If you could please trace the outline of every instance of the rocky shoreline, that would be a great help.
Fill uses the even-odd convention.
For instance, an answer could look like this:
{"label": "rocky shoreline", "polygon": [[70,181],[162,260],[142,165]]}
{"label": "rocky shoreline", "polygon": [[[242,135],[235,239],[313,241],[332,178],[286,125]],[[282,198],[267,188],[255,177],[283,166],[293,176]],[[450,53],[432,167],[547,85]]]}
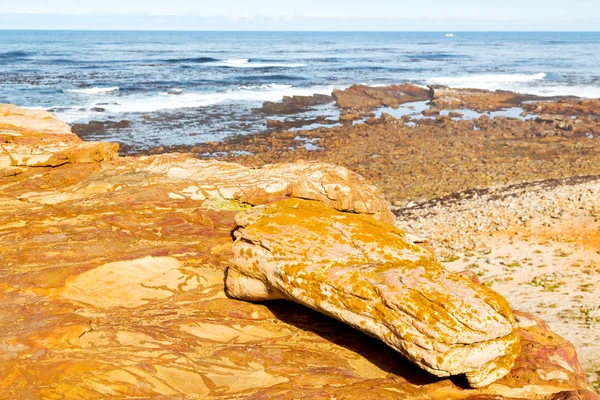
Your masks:
{"label": "rocky shoreline", "polygon": [[[598,290],[595,277],[600,261],[600,240],[590,239],[582,245],[582,237],[592,237],[599,228],[589,221],[598,219],[600,160],[600,99],[544,98],[507,92],[433,87],[427,90],[409,85],[378,88],[356,86],[332,94],[342,112],[339,127],[289,131],[290,126],[279,122],[275,130],[249,137],[239,137],[189,148],[197,157],[222,159],[256,167],[266,164],[303,160],[335,163],[356,171],[380,189],[393,207],[399,225],[414,236],[426,238],[441,260],[450,260],[448,267],[461,270],[489,258],[486,254],[491,248],[502,247],[504,259],[483,262],[476,272],[486,284],[501,287],[511,302],[521,303],[520,296],[525,286],[532,295],[526,309],[544,313],[551,326],[563,335],[574,337],[590,378],[600,386],[600,368],[597,330],[600,324],[600,303],[593,297]],[[420,113],[431,117],[415,119],[415,115],[396,118],[384,113],[375,119],[373,111],[380,107],[397,107],[405,103],[430,98],[429,107]],[[520,107],[520,118],[490,117],[487,113],[509,107]],[[473,119],[461,118],[469,109],[485,113]],[[531,237],[542,231],[548,233],[538,240],[542,247],[532,245]],[[543,266],[534,273],[520,271],[533,264]],[[545,278],[562,283],[549,291]],[[508,272],[515,274],[515,280],[498,282]],[[585,229],[577,236],[570,231],[581,229],[582,223]],[[519,265],[521,269],[506,269],[511,264]],[[569,295],[574,299],[570,301],[557,301]],[[554,252],[568,255],[555,258]]]}
{"label": "rocky shoreline", "polygon": [[[257,139],[225,142],[222,151],[243,150],[254,153],[222,158],[250,165],[279,162],[285,159],[305,158],[336,163],[355,170],[379,187],[393,206],[398,225],[416,238],[421,238],[451,270],[470,269],[485,283],[505,294],[511,303],[520,305],[530,312],[541,313],[553,329],[575,342],[589,377],[598,387],[600,383],[599,347],[600,303],[597,299],[600,254],[600,99],[546,99],[507,92],[434,87],[429,90],[430,108],[422,113],[432,115],[432,119],[395,118],[386,114],[366,120],[364,124],[346,124],[342,127],[307,131],[271,133]],[[353,87],[341,95],[343,108],[357,118],[384,104],[380,99],[395,92],[396,100],[385,99],[388,105],[397,106],[412,99],[387,88],[369,88]],[[440,115],[444,109],[486,112],[514,106],[522,108],[521,118],[489,117],[485,114],[471,120]],[[302,135],[319,146],[319,150],[309,151],[302,148]]]}
{"label": "rocky shoreline", "polygon": [[[514,121],[506,118],[464,120],[441,116],[413,124],[387,115],[342,127],[298,133],[278,132],[200,146],[193,153],[120,158],[114,144],[82,141],[52,115],[5,106],[0,114],[0,202],[3,269],[0,281],[2,307],[13,311],[3,318],[1,374],[8,377],[0,385],[4,398],[28,398],[56,396],[206,398],[338,398],[509,399],[597,399],[591,383],[596,381],[598,302],[596,298],[600,242],[597,200],[600,195],[596,107],[567,101],[551,110],[568,109],[569,116]],[[340,266],[360,264],[377,280],[388,275],[380,264],[410,256],[405,245],[433,250],[451,278],[486,294],[490,288],[504,295],[515,312],[501,308],[491,295],[482,296],[504,315],[520,343],[518,355],[507,349],[511,364],[497,363],[505,376],[490,384],[485,375],[471,378],[486,385],[474,390],[461,377],[435,378],[407,361],[382,343],[332,319],[288,302],[248,303],[227,297],[224,285],[226,269],[232,265],[256,279],[255,262],[269,274],[271,260],[299,259],[301,266],[283,265],[295,279],[288,284],[303,287],[305,261],[316,260],[312,245],[301,252],[293,240],[295,229],[308,229],[285,213],[302,208],[298,202],[318,205],[319,226],[333,227],[319,237]],[[368,285],[355,285],[342,273],[335,284],[345,300],[318,286],[301,295],[291,288],[285,298],[308,304],[324,296],[344,313],[381,318],[381,310],[365,291]],[[433,311],[415,312],[408,324],[434,340],[433,344],[399,330],[402,344],[444,353],[451,341],[438,333],[430,314],[477,299],[462,288],[445,302],[430,298]],[[264,210],[274,210],[262,230],[246,232],[245,241],[256,245],[233,258],[232,230],[241,238]],[[374,249],[362,223],[392,234],[397,224],[408,233]],[[411,268],[394,270],[408,286],[423,278],[417,292],[436,280]],[[449,371],[459,371],[462,360],[428,359],[428,367],[445,364]],[[240,164],[197,158],[222,152]],[[263,293],[254,283],[234,296],[242,298]],[[264,162],[281,161],[302,158],[342,164],[302,161],[263,166]],[[478,319],[470,312],[460,317],[475,328]],[[290,141],[302,144],[296,151],[283,151]],[[576,104],[588,111],[570,118]],[[405,250],[391,257],[386,245]],[[328,303],[320,303],[324,313],[335,316]],[[462,312],[443,312],[449,322]],[[393,293],[380,288],[375,291],[385,299]],[[352,164],[366,180],[343,166]],[[486,328],[477,327],[473,338],[481,337]],[[307,139],[320,149],[307,150]],[[431,275],[438,267],[425,267]]]}
{"label": "rocky shoreline", "polygon": [[[239,136],[219,142],[211,142],[188,147],[154,149],[151,153],[178,150],[192,152],[198,158],[231,161],[254,167],[272,163],[309,160],[339,164],[357,172],[379,187],[390,202],[397,205],[444,196],[465,190],[551,179],[600,174],[600,119],[600,100],[560,100],[556,102],[530,102],[530,97],[503,92],[440,89],[431,93],[417,87],[422,92],[403,91],[396,86],[392,92],[387,88],[372,88],[366,93],[353,86],[343,96],[336,92],[336,98],[343,98],[341,126],[306,130],[288,130],[282,122],[275,130],[248,136]],[[373,110],[385,104],[396,106],[426,94],[433,100],[422,113],[432,116],[426,117],[417,112],[397,118],[383,112],[376,118]],[[471,119],[458,116],[473,110],[491,110],[514,105],[521,107],[517,117],[491,117],[487,113]],[[450,112],[442,107],[452,103]],[[386,96],[397,95],[395,102]]]}

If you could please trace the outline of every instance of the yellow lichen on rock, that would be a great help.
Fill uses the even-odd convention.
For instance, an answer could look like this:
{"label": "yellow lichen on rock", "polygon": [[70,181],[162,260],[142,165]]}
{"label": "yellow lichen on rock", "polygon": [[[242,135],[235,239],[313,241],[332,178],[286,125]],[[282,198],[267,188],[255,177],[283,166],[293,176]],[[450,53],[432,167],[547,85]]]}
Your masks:
{"label": "yellow lichen on rock", "polygon": [[287,199],[236,216],[239,227],[237,231],[227,281],[228,292],[231,296],[247,300],[261,300],[285,297],[331,316],[381,340],[427,371],[440,377],[465,373],[472,387],[484,386],[502,377],[510,371],[520,349],[515,319],[507,302],[495,292],[464,277],[446,272],[428,251],[408,241],[402,231],[364,215],[336,211],[321,203],[298,199]]}

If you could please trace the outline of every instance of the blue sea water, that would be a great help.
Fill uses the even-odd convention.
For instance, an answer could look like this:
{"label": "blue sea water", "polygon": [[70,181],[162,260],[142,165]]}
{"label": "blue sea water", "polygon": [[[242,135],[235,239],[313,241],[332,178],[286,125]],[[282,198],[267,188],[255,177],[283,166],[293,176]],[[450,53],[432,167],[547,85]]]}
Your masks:
{"label": "blue sea water", "polygon": [[489,89],[504,89],[540,95],[571,95],[585,97],[600,97],[600,32],[574,33],[501,33],[455,32],[453,37],[441,32],[204,32],[0,31],[0,102],[51,110],[70,124],[95,120],[131,120],[131,128],[107,131],[96,139],[117,141],[141,148],[163,145],[190,144],[221,139],[229,135],[254,133],[266,129],[265,117],[250,112],[264,101],[278,101],[285,95],[328,93],[334,88],[344,88],[357,83],[380,85],[404,83],[431,84]]}

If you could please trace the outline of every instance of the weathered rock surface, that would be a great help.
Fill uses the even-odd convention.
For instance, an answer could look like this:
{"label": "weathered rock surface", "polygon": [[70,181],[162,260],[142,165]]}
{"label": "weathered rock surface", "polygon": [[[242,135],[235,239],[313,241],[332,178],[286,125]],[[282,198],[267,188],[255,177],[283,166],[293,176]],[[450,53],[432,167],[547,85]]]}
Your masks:
{"label": "weathered rock surface", "polygon": [[525,104],[524,103],[523,108],[528,111],[540,114],[558,114],[572,116],[591,115],[596,116],[600,115],[600,99],[582,99],[580,100],[563,100],[555,102],[540,102]]}
{"label": "weathered rock surface", "polygon": [[[534,119],[522,120],[515,118],[498,117],[490,118],[486,115],[473,120],[453,120],[445,116],[439,120],[415,119],[378,118],[368,123],[300,131],[270,132],[217,143],[197,145],[192,150],[197,154],[230,152],[221,159],[256,167],[272,163],[280,163],[303,159],[342,165],[358,173],[377,186],[390,202],[407,203],[411,200],[430,199],[470,189],[485,188],[522,182],[600,174],[600,121],[593,116],[582,116],[573,121],[568,115],[561,115],[562,121],[556,122],[557,114],[552,114],[552,122],[538,122]],[[301,141],[295,140],[299,135],[318,143],[319,151],[306,151]],[[565,128],[569,129],[569,120],[574,130],[559,129],[560,122],[566,122]]]}
{"label": "weathered rock surface", "polygon": [[356,214],[340,213],[322,204],[304,200],[286,200],[235,217],[241,228],[236,233],[237,239],[233,247],[233,257],[226,281],[229,295],[246,300],[290,299],[332,316],[380,339],[432,374],[443,377],[465,373],[470,384],[475,387],[484,386],[506,375],[511,369],[520,349],[515,320],[507,303],[500,295],[465,278],[446,272],[427,251],[407,241],[403,232]]}
{"label": "weathered rock surface", "polygon": [[404,85],[395,85],[383,87],[371,87],[363,85],[354,85],[347,89],[343,90],[333,90],[333,97],[336,101],[337,106],[344,109],[369,110],[381,106],[397,107],[401,104],[411,102],[429,100],[429,89],[414,85],[406,84]]}
{"label": "weathered rock surface", "polygon": [[26,110],[12,105],[0,105],[0,168],[28,166],[56,166],[68,163],[74,164],[94,162],[113,159],[117,155],[118,145],[102,142],[84,142],[71,132],[70,128],[53,115],[43,111]]}
{"label": "weathered rock surface", "polygon": [[[511,373],[486,388],[467,389],[460,380],[439,379],[410,364],[387,346],[339,322],[288,301],[252,304],[228,298],[224,291],[224,272],[232,255],[232,231],[236,226],[234,215],[256,204],[268,204],[290,196],[309,197],[352,212],[366,211],[385,222],[389,211],[379,193],[352,173],[330,165],[303,163],[252,169],[234,164],[198,161],[186,155],[165,155],[149,157],[123,158],[54,167],[19,167],[19,173],[0,173],[0,309],[0,399],[104,398],[235,399],[326,399],[409,398],[438,399],[480,397],[497,398],[596,398],[587,388],[571,345],[550,332],[536,319],[519,327],[522,350]],[[41,113],[25,123],[33,124],[50,116]],[[14,167],[1,166],[0,172]]]}
{"label": "weathered rock surface", "polygon": [[521,94],[513,92],[499,90],[493,91],[474,89],[455,89],[442,86],[431,86],[432,97],[432,101],[438,108],[457,109],[473,109],[479,111],[492,111],[519,105],[526,101],[534,100],[543,98],[538,96]]}
{"label": "weathered rock surface", "polygon": [[86,139],[91,136],[104,134],[107,130],[116,129],[125,129],[130,127],[130,121],[125,120],[117,121],[110,121],[112,120],[102,121],[93,120],[87,123],[78,123],[71,126],[73,132],[77,134],[81,138]]}
{"label": "weathered rock surface", "polygon": [[333,101],[332,95],[315,94],[311,96],[284,96],[282,102],[277,102],[265,101],[262,107],[254,110],[267,115],[292,114],[305,111],[315,106],[329,103]]}

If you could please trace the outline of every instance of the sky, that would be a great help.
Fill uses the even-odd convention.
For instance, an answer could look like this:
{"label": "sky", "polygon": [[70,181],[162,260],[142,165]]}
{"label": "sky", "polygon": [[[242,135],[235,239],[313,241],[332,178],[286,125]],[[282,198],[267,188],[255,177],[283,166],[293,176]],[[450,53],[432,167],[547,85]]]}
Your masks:
{"label": "sky", "polygon": [[52,0],[23,0],[19,1],[1,1],[0,6],[0,29],[112,29],[135,30],[141,29],[156,30],[329,30],[456,31],[596,31],[600,30],[600,0],[410,0],[302,0],[296,1],[276,0]]}

